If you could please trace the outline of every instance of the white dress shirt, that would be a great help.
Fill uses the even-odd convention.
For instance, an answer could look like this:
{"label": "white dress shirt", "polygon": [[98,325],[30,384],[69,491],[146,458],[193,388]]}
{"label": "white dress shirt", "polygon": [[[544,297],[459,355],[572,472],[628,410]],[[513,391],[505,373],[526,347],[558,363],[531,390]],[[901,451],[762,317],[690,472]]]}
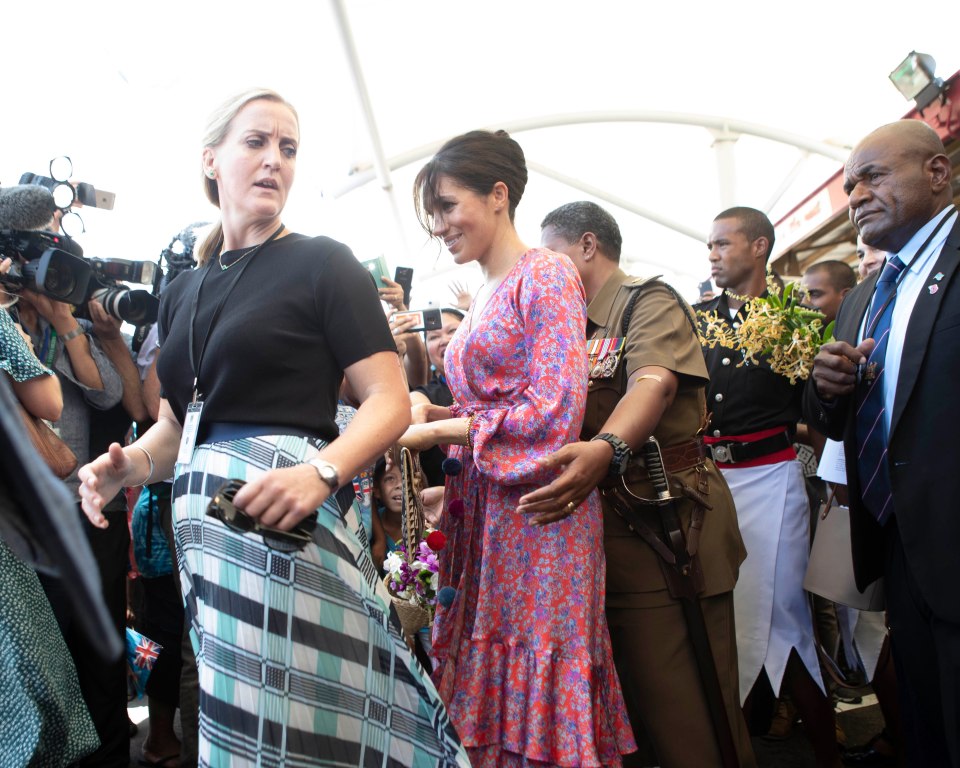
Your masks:
{"label": "white dress shirt", "polygon": [[[897,255],[903,263],[910,266],[899,280],[885,355],[883,376],[884,412],[885,430],[889,432],[906,333],[914,307],[921,295],[926,295],[939,283],[931,273],[944,243],[955,224],[958,214],[956,208],[951,205],[918,230]],[[921,254],[916,251],[922,246],[941,220],[949,216],[950,220],[945,223]],[[866,319],[872,313],[868,311],[860,331],[861,341],[865,330]]]}

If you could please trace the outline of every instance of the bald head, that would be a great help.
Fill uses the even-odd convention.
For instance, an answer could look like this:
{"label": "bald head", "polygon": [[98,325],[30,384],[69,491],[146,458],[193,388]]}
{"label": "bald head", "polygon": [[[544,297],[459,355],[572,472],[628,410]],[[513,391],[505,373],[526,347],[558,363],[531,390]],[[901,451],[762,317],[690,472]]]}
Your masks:
{"label": "bald head", "polygon": [[878,127],[863,139],[854,150],[855,151],[868,142],[877,140],[892,141],[904,154],[912,154],[921,158],[928,158],[940,154],[945,154],[945,148],[936,131],[923,121],[914,119],[904,119]]}
{"label": "bald head", "polygon": [[853,150],[844,168],[844,188],[849,196],[850,219],[865,243],[889,252],[898,252],[923,225],[951,202],[951,168],[941,140],[932,128],[919,120],[902,120],[878,128],[862,140]]}

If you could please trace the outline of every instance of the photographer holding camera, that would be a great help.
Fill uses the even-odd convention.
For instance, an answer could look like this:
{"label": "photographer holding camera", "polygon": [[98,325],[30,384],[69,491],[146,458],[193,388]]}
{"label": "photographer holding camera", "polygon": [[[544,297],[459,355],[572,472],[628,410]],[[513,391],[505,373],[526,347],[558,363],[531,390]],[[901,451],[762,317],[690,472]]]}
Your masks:
{"label": "photographer holding camera", "polygon": [[[23,288],[17,307],[20,323],[29,336],[40,360],[55,372],[61,384],[64,405],[61,418],[53,425],[77,457],[80,466],[89,460],[91,428],[99,413],[121,402],[123,387],[120,376],[96,338],[91,321],[75,318],[73,306]],[[104,766],[127,766],[129,759],[129,734],[126,710],[126,675],[124,658],[109,663],[101,659],[81,632],[75,612],[71,585],[59,579],[43,576],[41,580],[77,669],[81,690],[101,741],[101,747],[80,764]],[[129,541],[125,502],[121,494],[106,506],[106,515],[118,524],[105,530],[83,526],[99,569],[104,599],[120,636],[124,631],[126,607],[125,583]],[[77,475],[73,474],[64,480],[77,501],[77,509],[80,516]],[[56,230],[61,212],[57,211],[48,229]]]}

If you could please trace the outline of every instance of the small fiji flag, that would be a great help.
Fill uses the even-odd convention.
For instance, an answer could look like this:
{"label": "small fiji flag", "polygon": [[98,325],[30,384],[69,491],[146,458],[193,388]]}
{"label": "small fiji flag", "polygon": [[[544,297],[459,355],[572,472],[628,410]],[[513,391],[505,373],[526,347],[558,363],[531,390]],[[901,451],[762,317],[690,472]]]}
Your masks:
{"label": "small fiji flag", "polygon": [[139,698],[143,696],[147,680],[162,649],[161,645],[129,627],[126,630],[126,657],[130,673]]}

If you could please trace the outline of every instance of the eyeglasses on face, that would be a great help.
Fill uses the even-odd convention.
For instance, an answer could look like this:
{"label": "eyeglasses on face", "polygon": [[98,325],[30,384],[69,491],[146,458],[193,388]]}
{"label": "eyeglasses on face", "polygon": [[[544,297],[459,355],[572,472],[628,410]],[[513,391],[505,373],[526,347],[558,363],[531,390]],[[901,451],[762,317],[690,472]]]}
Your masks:
{"label": "eyeglasses on face", "polygon": [[312,540],[311,531],[316,525],[315,519],[309,518],[303,521],[295,528],[288,531],[262,525],[256,520],[234,505],[233,500],[236,493],[246,483],[238,479],[231,479],[218,489],[208,505],[206,514],[218,519],[231,530],[241,534],[252,533],[260,535],[267,547],[284,552],[294,552],[303,550]]}

